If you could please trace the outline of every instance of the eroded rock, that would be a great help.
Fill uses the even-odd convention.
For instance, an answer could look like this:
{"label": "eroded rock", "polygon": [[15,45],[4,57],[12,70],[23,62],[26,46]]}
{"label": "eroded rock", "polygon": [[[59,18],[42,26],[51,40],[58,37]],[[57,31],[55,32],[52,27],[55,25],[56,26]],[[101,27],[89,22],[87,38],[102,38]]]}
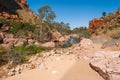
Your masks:
{"label": "eroded rock", "polygon": [[120,51],[105,51],[107,52],[103,51],[98,51],[100,52],[96,52],[93,56],[91,61],[90,62],[90,66],[96,71],[106,80],[120,80]]}
{"label": "eroded rock", "polygon": [[93,44],[92,40],[84,38],[80,41],[79,45],[83,48],[88,49],[93,48]]}

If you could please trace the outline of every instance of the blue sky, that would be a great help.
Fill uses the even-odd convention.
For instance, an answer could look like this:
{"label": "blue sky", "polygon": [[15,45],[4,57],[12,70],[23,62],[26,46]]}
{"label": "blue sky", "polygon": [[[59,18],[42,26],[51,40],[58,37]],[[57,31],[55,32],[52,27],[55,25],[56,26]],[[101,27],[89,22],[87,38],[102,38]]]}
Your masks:
{"label": "blue sky", "polygon": [[120,9],[120,0],[27,0],[28,3],[31,10],[38,14],[38,9],[43,6],[45,5],[49,5],[51,6],[53,11],[55,12],[57,17],[56,18],[55,20],[59,22],[64,21],[62,22],[69,23],[70,23],[71,28],[73,28],[83,26],[88,26],[90,20],[94,18],[97,18],[102,16],[102,12],[104,11],[108,13],[110,13],[115,12],[119,7]]}

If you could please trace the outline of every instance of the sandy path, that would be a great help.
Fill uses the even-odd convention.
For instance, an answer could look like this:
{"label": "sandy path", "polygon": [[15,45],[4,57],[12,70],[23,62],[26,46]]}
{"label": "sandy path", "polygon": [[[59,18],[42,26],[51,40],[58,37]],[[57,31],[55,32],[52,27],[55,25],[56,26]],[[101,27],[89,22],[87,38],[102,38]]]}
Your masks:
{"label": "sandy path", "polygon": [[89,62],[87,60],[79,59],[79,60],[75,58],[75,55],[63,55],[61,56],[52,56],[45,60],[45,62],[41,64],[38,68],[31,70],[23,72],[22,74],[11,77],[10,77],[4,80],[103,80],[96,72],[89,67]]}
{"label": "sandy path", "polygon": [[63,78],[59,79],[62,80],[105,80],[103,78],[99,76],[99,74],[91,69],[89,65],[88,61],[84,60],[80,60],[74,64],[69,70],[68,72],[64,74]]}

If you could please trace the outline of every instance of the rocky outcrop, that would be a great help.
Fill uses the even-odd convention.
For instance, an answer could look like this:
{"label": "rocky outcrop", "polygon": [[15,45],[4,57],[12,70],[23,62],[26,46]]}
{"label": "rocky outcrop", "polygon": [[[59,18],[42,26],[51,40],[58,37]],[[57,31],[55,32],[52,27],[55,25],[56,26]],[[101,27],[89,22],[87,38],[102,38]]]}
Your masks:
{"label": "rocky outcrop", "polygon": [[17,0],[15,1],[19,2],[22,7],[27,8],[29,7],[26,1],[27,0]]}
{"label": "rocky outcrop", "polygon": [[104,17],[100,18],[96,18],[90,21],[89,24],[89,31],[93,33],[95,33],[95,31],[99,28],[107,28],[120,27],[120,10],[118,10],[114,13],[112,13]]}
{"label": "rocky outcrop", "polygon": [[100,18],[96,18],[92,20],[89,22],[89,28],[90,32],[94,33],[96,29],[100,27],[104,27],[105,26],[105,22],[103,18],[99,19]]}
{"label": "rocky outcrop", "polygon": [[93,56],[91,61],[90,62],[90,66],[96,71],[106,80],[120,80],[120,51],[112,51],[114,52],[110,51],[98,51],[100,52],[96,52]]}
{"label": "rocky outcrop", "polygon": [[27,0],[8,0],[10,1],[6,0],[0,0],[0,18],[5,18],[6,19],[15,21],[20,22],[29,22],[35,24],[39,24],[43,22],[43,20],[38,17],[40,16],[38,16],[30,10],[28,5],[26,1]]}
{"label": "rocky outcrop", "polygon": [[60,32],[56,31],[52,32],[52,37],[51,41],[58,41],[61,36],[62,38],[62,34]]}

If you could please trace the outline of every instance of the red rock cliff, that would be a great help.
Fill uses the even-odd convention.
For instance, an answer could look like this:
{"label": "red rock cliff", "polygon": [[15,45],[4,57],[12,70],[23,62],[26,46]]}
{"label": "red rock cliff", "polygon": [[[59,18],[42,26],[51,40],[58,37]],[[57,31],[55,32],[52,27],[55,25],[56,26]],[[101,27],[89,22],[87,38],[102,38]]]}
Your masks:
{"label": "red rock cliff", "polygon": [[90,21],[89,24],[89,31],[93,33],[99,28],[103,28],[116,27],[120,27],[120,20],[119,22],[120,18],[119,20],[120,16],[120,10],[117,10],[116,12],[108,15],[102,18],[96,18]]}

